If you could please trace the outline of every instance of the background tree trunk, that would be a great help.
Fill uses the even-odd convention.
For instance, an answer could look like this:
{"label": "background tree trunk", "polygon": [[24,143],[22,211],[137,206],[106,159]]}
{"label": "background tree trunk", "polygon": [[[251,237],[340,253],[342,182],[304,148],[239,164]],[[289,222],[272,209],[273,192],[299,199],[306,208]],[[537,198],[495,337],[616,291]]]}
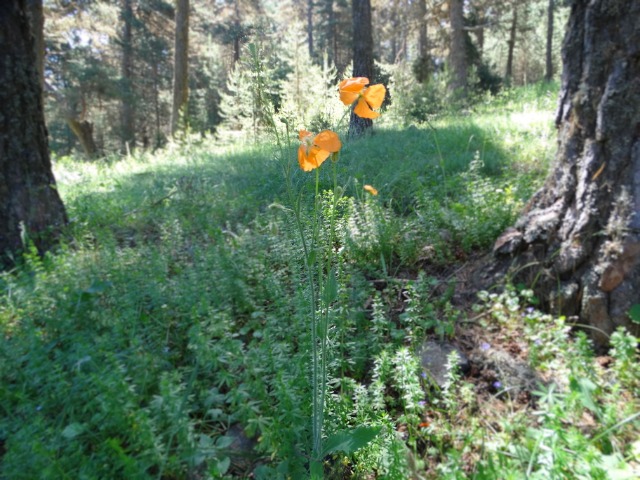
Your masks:
{"label": "background tree trunk", "polygon": [[6,263],[8,252],[14,252],[22,247],[21,233],[23,228],[41,252],[52,245],[67,220],[64,208],[56,189],[49,156],[41,92],[34,39],[31,33],[27,9],[26,0],[7,0],[0,10],[0,96],[0,258]]}
{"label": "background tree trunk", "polygon": [[313,9],[314,5],[313,0],[307,0],[307,32],[308,50],[310,58],[313,58],[314,54],[314,50],[313,27]]}
{"label": "background tree trunk", "polygon": [[179,125],[181,115],[185,115],[189,92],[188,62],[189,56],[188,52],[189,48],[189,0],[176,0],[175,23],[174,73],[173,82],[173,100],[171,122],[171,131],[172,137],[177,132]]}
{"label": "background tree trunk", "polygon": [[337,28],[335,16],[334,6],[334,2],[330,1],[328,6],[329,10],[329,17],[330,39],[330,45],[332,45],[333,55],[333,63],[337,69],[340,64],[338,42]]}
{"label": "background tree trunk", "polygon": [[552,54],[553,40],[554,18],[554,0],[549,0],[548,6],[547,17],[547,31],[546,44],[545,81],[550,82],[553,78],[553,59]]}
{"label": "background tree trunk", "polygon": [[240,10],[239,0],[235,0],[234,5],[234,35],[233,39],[234,53],[234,64],[240,60],[241,54],[241,47],[242,25],[241,19]]}
{"label": "background tree trunk", "polygon": [[428,58],[429,52],[428,46],[427,15],[427,9],[426,0],[417,0],[417,7],[419,27],[418,46],[418,53],[420,58],[424,59]]}
{"label": "background tree trunk", "polygon": [[629,309],[640,302],[640,113],[640,31],[636,22],[640,16],[640,0],[576,0],[572,4],[567,34],[564,41],[562,85],[556,122],[559,129],[559,146],[555,165],[543,188],[535,194],[515,228],[503,233],[494,246],[496,257],[515,255],[515,266],[522,265],[516,279],[534,286],[539,295],[553,311],[578,318],[579,323],[595,327],[597,342],[602,344],[616,327],[623,325],[638,331],[630,322]]}
{"label": "background tree trunk", "polygon": [[518,16],[517,5],[513,3],[512,20],[510,29],[510,33],[508,43],[508,49],[507,62],[506,67],[505,76],[508,81],[513,77],[513,60],[516,41],[517,26],[518,20]]}
{"label": "background tree trunk", "polygon": [[431,75],[431,62],[429,54],[429,50],[427,24],[427,7],[426,0],[418,0],[414,5],[416,15],[418,23],[418,43],[417,48],[418,52],[418,56],[413,64],[413,72],[418,82],[422,83],[428,80]]}
{"label": "background tree trunk", "polygon": [[[374,66],[373,53],[373,44],[370,0],[352,0],[353,39],[354,48],[353,53],[353,77],[367,77],[373,83]],[[349,133],[349,137],[355,137],[363,135],[373,125],[372,120],[359,117],[352,112],[350,118]]]}
{"label": "background tree trunk", "polygon": [[89,159],[95,159],[98,155],[98,150],[93,135],[93,124],[86,120],[81,120],[71,117],[67,117],[67,124],[78,140],[85,155]]}
{"label": "background tree trunk", "polygon": [[123,22],[122,45],[122,57],[121,72],[123,83],[123,91],[121,107],[121,132],[122,150],[126,151],[134,146],[135,142],[134,110],[133,79],[133,15],[132,0],[122,0],[122,12],[121,14]]}
{"label": "background tree trunk", "polygon": [[452,75],[452,80],[450,86],[451,91],[457,91],[464,96],[467,86],[467,64],[465,44],[464,29],[463,0],[449,0],[449,17],[451,28],[450,36],[449,63]]}

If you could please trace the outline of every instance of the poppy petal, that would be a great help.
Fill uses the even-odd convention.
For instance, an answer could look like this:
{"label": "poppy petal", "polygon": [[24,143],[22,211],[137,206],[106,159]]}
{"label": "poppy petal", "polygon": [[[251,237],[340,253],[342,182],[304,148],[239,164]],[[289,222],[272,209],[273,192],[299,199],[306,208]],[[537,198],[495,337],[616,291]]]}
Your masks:
{"label": "poppy petal", "polygon": [[364,90],[363,96],[369,105],[372,109],[376,109],[380,108],[384,100],[386,93],[386,88],[381,84],[377,84],[371,86]]}
{"label": "poppy petal", "polygon": [[307,156],[306,150],[302,145],[298,151],[298,158],[299,164],[301,169],[306,172],[311,171],[317,168],[330,156],[330,152],[323,150],[316,146],[313,146]]}
{"label": "poppy petal", "polygon": [[339,151],[341,147],[341,142],[338,136],[335,132],[328,130],[324,130],[318,134],[315,138],[313,143],[319,147],[323,150],[333,153]]}
{"label": "poppy petal", "polygon": [[376,195],[378,195],[378,190],[373,187],[373,186],[367,184],[363,186],[364,190],[375,196]]}
{"label": "poppy petal", "polygon": [[298,159],[300,168],[304,171],[311,171],[311,170],[316,167],[311,163],[309,161],[305,146],[301,144],[298,150]]}
{"label": "poppy petal", "polygon": [[350,105],[357,100],[364,87],[369,83],[369,79],[365,77],[356,77],[354,78],[346,79],[340,82],[339,86],[340,98],[344,105]]}
{"label": "poppy petal", "polygon": [[302,141],[306,140],[308,137],[312,137],[314,135],[310,132],[305,130],[300,130],[299,133],[299,140]]}
{"label": "poppy petal", "polygon": [[371,110],[367,103],[364,98],[360,98],[354,110],[355,114],[362,118],[370,119],[374,119],[380,116],[380,114]]}
{"label": "poppy petal", "polygon": [[369,79],[365,77],[356,77],[354,78],[346,79],[340,82],[339,87],[339,91],[345,91],[358,93],[361,92],[364,87],[369,83]]}
{"label": "poppy petal", "polygon": [[313,155],[313,162],[314,162],[316,166],[315,168],[319,167],[331,154],[331,153],[327,151],[314,146],[310,155],[311,158]]}
{"label": "poppy petal", "polygon": [[340,99],[343,103],[345,105],[350,105],[358,99],[359,95],[359,93],[355,93],[346,91],[340,91]]}

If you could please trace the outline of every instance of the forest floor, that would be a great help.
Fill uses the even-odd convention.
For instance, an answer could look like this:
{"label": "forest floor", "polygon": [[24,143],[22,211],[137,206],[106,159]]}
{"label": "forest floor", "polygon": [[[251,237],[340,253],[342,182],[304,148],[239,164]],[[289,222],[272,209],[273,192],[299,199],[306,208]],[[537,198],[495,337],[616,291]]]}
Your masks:
{"label": "forest floor", "polygon": [[[268,144],[220,146],[216,139],[189,137],[158,152],[88,163],[69,157],[55,159],[55,174],[71,220],[61,247],[42,258],[29,247],[15,269],[0,276],[0,478],[206,479],[211,478],[299,479],[309,477],[311,446],[311,333],[305,258],[282,171],[288,172],[303,214],[314,217],[314,175],[286,167],[297,160],[277,158]],[[506,92],[462,114],[435,117],[428,123],[403,126],[380,122],[371,138],[344,144],[336,169],[342,196],[333,206],[333,178],[321,168],[319,215],[321,240],[335,230],[331,247],[336,265],[325,275],[336,282],[328,311],[327,386],[323,432],[326,439],[345,431],[376,432],[376,437],[357,449],[353,438],[321,458],[325,478],[630,479],[640,476],[640,365],[635,337],[621,330],[611,336],[612,349],[604,355],[595,352],[587,334],[564,318],[543,313],[529,287],[504,281],[479,293],[472,276],[500,233],[515,221],[522,206],[543,180],[555,153],[553,114],[557,90],[538,85]],[[365,183],[378,188],[374,197],[363,190]],[[302,233],[313,234],[311,222],[303,223]]]}

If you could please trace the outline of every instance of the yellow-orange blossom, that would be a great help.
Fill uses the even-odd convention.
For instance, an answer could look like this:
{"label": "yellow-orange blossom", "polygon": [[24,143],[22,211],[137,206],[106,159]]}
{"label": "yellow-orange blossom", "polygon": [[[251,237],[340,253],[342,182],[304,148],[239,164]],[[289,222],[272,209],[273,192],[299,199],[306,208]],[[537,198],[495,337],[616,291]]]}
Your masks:
{"label": "yellow-orange blossom", "polygon": [[310,171],[320,166],[331,154],[339,151],[341,147],[341,142],[338,136],[335,132],[329,130],[325,130],[314,136],[314,134],[305,130],[300,130],[299,137],[301,144],[298,150],[298,159],[301,170]]}
{"label": "yellow-orange blossom", "polygon": [[378,190],[372,186],[367,184],[363,186],[364,190],[375,196],[376,195],[378,195]]}
{"label": "yellow-orange blossom", "polygon": [[365,77],[356,77],[341,81],[339,85],[340,99],[346,105],[352,105],[357,99],[358,103],[354,109],[354,113],[362,118],[371,119],[377,118],[380,114],[372,109],[378,109],[382,105],[386,93],[386,89],[382,84],[378,84],[365,88],[369,83],[369,79]]}

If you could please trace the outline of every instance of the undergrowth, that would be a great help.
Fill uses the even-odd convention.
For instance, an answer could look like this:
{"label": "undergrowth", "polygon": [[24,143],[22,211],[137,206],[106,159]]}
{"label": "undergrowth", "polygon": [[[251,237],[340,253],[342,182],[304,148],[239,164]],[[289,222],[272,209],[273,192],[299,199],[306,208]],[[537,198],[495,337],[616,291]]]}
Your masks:
{"label": "undergrowth", "polygon": [[[217,147],[211,139],[187,138],[161,152],[85,164],[70,158],[56,158],[56,174],[71,221],[60,249],[42,258],[27,248],[17,268],[0,275],[0,477],[13,479],[58,478],[305,478],[309,459],[300,453],[310,440],[309,357],[310,334],[304,310],[306,282],[279,164],[265,147]],[[540,183],[554,147],[548,99],[514,93],[493,100],[467,116],[445,116],[399,130],[384,124],[370,140],[345,144],[338,167],[344,195],[335,209],[338,290],[333,309],[336,319],[329,334],[325,435],[360,426],[381,427],[378,437],[351,455],[331,454],[324,459],[325,478],[595,478],[637,478],[640,458],[638,399],[640,384],[636,339],[622,329],[611,336],[612,349],[607,357],[596,355],[588,337],[563,319],[540,313],[527,289],[482,294],[474,312],[454,303],[455,271],[492,243]],[[426,338],[457,342],[477,367],[508,354],[531,373],[528,387],[499,368],[461,371],[462,359],[451,354],[444,384],[435,383],[423,369],[418,349]],[[313,191],[304,188],[302,172],[295,177],[304,207],[311,211]],[[375,184],[381,193],[375,197],[361,194],[363,183]],[[329,176],[320,175],[321,191],[333,188]]]}

